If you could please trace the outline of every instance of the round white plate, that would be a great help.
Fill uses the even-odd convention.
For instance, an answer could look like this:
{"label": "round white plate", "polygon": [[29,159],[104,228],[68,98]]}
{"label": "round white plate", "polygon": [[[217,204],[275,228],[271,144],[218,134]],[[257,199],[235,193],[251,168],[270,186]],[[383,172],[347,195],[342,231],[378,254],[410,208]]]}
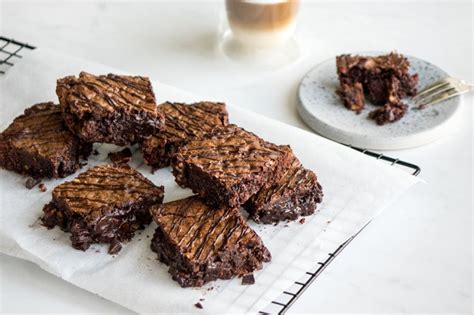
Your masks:
{"label": "round white plate", "polygon": [[[460,107],[461,97],[455,97],[421,110],[414,110],[415,106],[409,98],[403,101],[410,107],[405,116],[399,121],[379,126],[372,120],[368,118],[368,113],[377,107],[367,102],[365,109],[358,115],[344,107],[336,92],[339,85],[337,75],[335,57],[318,65],[305,75],[300,84],[298,93],[299,101],[297,108],[299,115],[314,131],[323,136],[338,142],[368,149],[383,150],[390,150],[401,149],[423,145],[442,137],[446,132],[455,114]],[[426,86],[448,76],[445,72],[433,64],[417,58],[407,56],[410,62],[410,72],[419,74],[418,91]],[[377,52],[370,55],[384,54]],[[358,53],[362,55],[368,53]]]}

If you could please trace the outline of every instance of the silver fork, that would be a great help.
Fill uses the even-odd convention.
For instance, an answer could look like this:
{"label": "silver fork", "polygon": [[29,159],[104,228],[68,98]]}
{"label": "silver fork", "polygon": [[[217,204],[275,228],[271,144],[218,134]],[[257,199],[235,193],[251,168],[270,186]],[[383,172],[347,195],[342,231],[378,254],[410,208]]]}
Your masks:
{"label": "silver fork", "polygon": [[417,105],[418,109],[422,109],[426,107],[443,101],[448,99],[474,90],[474,85],[466,83],[462,80],[457,79],[449,77],[438,81],[422,90],[417,93],[413,98],[415,105]]}

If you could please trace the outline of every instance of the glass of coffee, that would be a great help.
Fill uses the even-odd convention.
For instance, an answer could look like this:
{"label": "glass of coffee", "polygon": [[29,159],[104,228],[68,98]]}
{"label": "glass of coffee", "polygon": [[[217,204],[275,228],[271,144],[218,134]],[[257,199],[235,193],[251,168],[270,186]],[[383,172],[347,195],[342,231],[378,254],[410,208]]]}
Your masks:
{"label": "glass of coffee", "polygon": [[299,56],[299,52],[298,45],[294,38],[300,2],[299,0],[226,0],[224,11],[220,20],[220,42],[222,49],[227,56],[242,62],[265,65],[276,66],[290,62]]}

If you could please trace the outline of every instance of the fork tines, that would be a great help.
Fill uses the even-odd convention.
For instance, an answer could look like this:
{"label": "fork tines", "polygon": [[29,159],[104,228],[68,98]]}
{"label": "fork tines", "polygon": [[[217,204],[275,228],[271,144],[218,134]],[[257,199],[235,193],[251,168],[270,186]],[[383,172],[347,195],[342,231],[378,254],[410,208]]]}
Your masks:
{"label": "fork tines", "polygon": [[461,94],[469,90],[469,85],[460,80],[448,77],[428,86],[413,97],[414,103],[420,107],[418,108],[423,108],[429,105],[432,105]]}

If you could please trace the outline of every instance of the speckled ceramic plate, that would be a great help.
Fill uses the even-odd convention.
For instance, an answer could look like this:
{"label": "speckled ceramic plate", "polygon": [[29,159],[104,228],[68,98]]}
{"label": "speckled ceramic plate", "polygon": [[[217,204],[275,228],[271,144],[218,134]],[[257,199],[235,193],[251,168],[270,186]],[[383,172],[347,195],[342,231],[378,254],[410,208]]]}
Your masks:
{"label": "speckled ceramic plate", "polygon": [[[397,122],[379,126],[372,120],[368,118],[368,113],[377,107],[367,102],[365,109],[358,115],[354,112],[346,109],[336,94],[338,83],[336,70],[335,57],[320,64],[307,73],[300,84],[298,94],[299,99],[298,112],[302,119],[317,133],[335,141],[368,149],[385,150],[393,150],[419,146],[433,141],[443,136],[453,119],[460,106],[461,98],[455,97],[422,110],[416,110],[410,99],[403,100],[410,108],[404,117]],[[426,86],[448,76],[446,72],[426,61],[413,57],[408,57],[411,64],[410,72],[419,74],[418,90],[422,89]],[[358,53],[362,55],[384,54],[380,52],[372,53]]]}

